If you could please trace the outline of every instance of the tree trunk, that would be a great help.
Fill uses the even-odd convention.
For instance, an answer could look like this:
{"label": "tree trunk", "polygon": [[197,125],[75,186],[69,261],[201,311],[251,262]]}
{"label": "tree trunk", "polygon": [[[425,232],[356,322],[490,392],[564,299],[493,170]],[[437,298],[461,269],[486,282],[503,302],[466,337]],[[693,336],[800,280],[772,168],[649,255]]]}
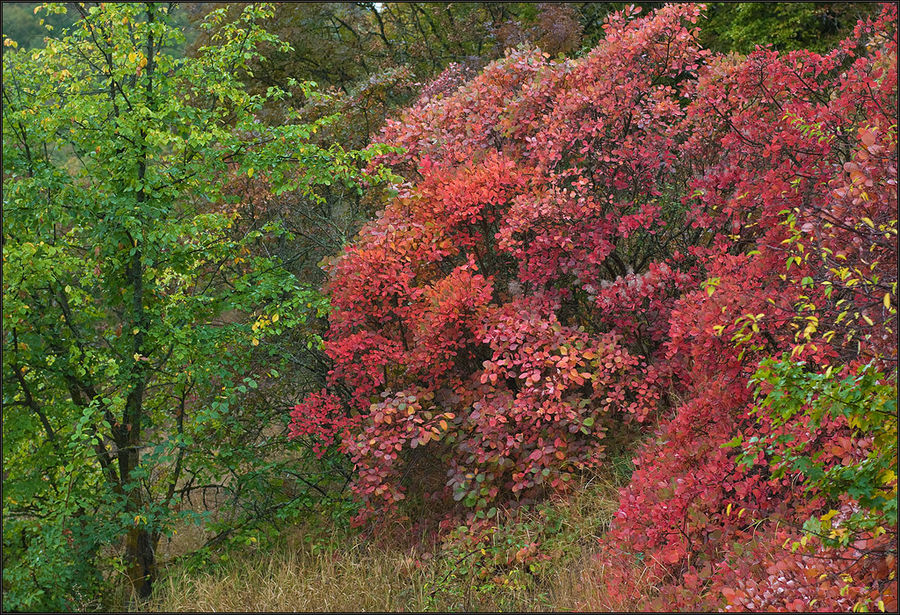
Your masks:
{"label": "tree trunk", "polygon": [[[126,494],[126,510],[134,522],[125,535],[125,558],[126,572],[136,597],[143,599],[149,598],[156,576],[156,562],[155,553],[158,537],[149,531],[146,519],[141,517],[145,511],[145,504],[140,485],[134,485]],[[133,471],[138,467],[140,460],[139,431],[132,428],[127,446],[119,452],[120,474],[124,479],[123,486],[132,480]]]}
{"label": "tree trunk", "polygon": [[130,529],[126,537],[126,551],[127,573],[135,595],[142,600],[150,596],[157,573],[155,553],[157,539],[143,526],[137,526]]}
{"label": "tree trunk", "polygon": [[[127,468],[127,472],[120,472],[123,481],[130,481],[133,470],[137,468],[140,461],[141,433],[144,397],[148,377],[147,366],[141,362],[144,353],[143,342],[148,325],[144,302],[143,233],[138,233],[133,237],[135,250],[127,274],[127,282],[132,288],[132,314],[134,363],[132,370],[135,383],[126,400],[125,414],[128,446],[124,452],[125,458],[120,460]],[[147,520],[136,518],[135,522],[126,535],[126,563],[128,575],[137,598],[145,599],[150,596],[156,576],[156,565],[155,550],[159,536],[148,531]],[[142,127],[140,133],[140,151],[138,157],[138,180],[141,185],[135,197],[139,208],[146,202],[145,182],[147,165],[146,134]],[[146,70],[146,91],[148,98],[152,97],[154,62],[154,40],[151,28],[148,33],[146,48],[147,63]],[[141,515],[144,502],[140,485],[135,485],[127,495],[127,509],[131,515]],[[146,3],[147,23],[152,26],[154,22],[154,13],[152,3]]]}

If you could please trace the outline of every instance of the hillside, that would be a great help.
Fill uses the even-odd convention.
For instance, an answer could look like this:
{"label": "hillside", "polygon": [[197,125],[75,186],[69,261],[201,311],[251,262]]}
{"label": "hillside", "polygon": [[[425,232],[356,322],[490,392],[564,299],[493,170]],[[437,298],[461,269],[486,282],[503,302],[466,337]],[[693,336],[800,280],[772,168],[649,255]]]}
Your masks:
{"label": "hillside", "polygon": [[464,3],[226,4],[35,5],[36,28],[16,6],[3,52],[3,607],[12,611],[369,610],[392,611],[895,611],[897,607],[897,6],[731,5]]}

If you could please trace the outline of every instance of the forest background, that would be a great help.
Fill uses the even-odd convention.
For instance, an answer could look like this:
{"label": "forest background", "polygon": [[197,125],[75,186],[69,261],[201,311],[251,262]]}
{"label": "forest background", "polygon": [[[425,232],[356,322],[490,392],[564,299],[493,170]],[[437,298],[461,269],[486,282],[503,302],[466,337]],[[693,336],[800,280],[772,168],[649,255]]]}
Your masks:
{"label": "forest background", "polygon": [[3,4],[3,605],[8,610],[213,609],[417,610],[750,608],[891,610],[896,608],[896,11],[871,3],[708,4],[612,3],[72,4]]}

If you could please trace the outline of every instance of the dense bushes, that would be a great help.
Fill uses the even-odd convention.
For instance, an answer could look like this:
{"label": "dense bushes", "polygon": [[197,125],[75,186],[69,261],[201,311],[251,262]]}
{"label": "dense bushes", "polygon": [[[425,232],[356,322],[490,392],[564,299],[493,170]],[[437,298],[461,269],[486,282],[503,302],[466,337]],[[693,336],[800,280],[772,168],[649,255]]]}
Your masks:
{"label": "dense bushes", "polygon": [[[883,420],[866,419],[865,410],[823,409],[812,392],[788,413],[773,404],[764,371],[756,398],[751,378],[763,360],[787,353],[781,365],[822,381],[840,377],[869,407],[895,390],[896,214],[896,10],[889,7],[829,53],[756,51],[748,57],[711,55],[697,44],[698,7],[678,4],[641,18],[627,11],[608,20],[605,39],[581,59],[552,62],[535,49],[512,52],[456,91],[423,99],[383,131],[382,141],[406,150],[383,158],[406,178],[396,197],[331,267],[330,388],[293,413],[297,432],[316,432],[309,409],[319,407],[320,434],[351,456],[358,470],[353,487],[362,504],[359,520],[416,492],[458,513],[490,518],[498,502],[521,501],[565,488],[574,471],[603,462],[604,436],[637,421],[652,430],[606,543],[611,591],[629,592],[628,558],[653,565],[662,607],[825,608],[896,604],[896,582],[888,579],[895,552],[885,546],[895,536],[896,450],[884,444],[896,430],[896,406],[881,404]],[[810,516],[826,514],[829,533],[816,540],[800,530]],[[850,377],[865,366],[873,379],[867,391]],[[834,473],[838,465],[860,471]]]}
{"label": "dense bushes", "polygon": [[[407,152],[385,158],[410,180],[381,216],[362,231],[357,241],[333,267],[331,329],[327,349],[334,362],[335,393],[365,419],[341,442],[360,468],[355,487],[369,510],[404,498],[403,474],[412,456],[435,458],[450,480],[433,496],[459,501],[487,512],[498,497],[539,495],[546,487],[563,488],[574,470],[601,460],[603,432],[624,421],[644,421],[667,385],[668,371],[660,353],[667,315],[679,290],[692,282],[695,271],[677,247],[687,247],[681,205],[672,198],[685,190],[688,173],[677,162],[677,143],[685,140],[678,101],[686,71],[695,70],[704,56],[682,19],[696,19],[697,8],[680,7],[657,15],[643,29],[612,24],[606,43],[581,60],[552,64],[537,51],[514,52],[452,95],[423,101],[385,131],[384,142],[405,147]],[[310,414],[302,409],[296,413],[298,430]]]}
{"label": "dense bushes", "polygon": [[[888,579],[894,555],[887,546],[896,534],[896,448],[887,443],[896,437],[896,410],[882,400],[896,394],[895,368],[896,226],[896,13],[888,9],[876,23],[861,24],[854,36],[831,54],[756,52],[740,63],[726,60],[711,64],[709,76],[701,76],[688,115],[709,128],[703,146],[719,141],[721,155],[693,184],[692,218],[705,228],[725,229],[717,249],[705,254],[706,285],[680,298],[670,323],[669,358],[681,363],[687,400],[659,429],[658,439],[642,450],[631,486],[623,492],[617,527],[608,537],[610,547],[639,553],[657,563],[667,607],[694,605],[698,588],[712,588],[707,606],[845,609],[896,600],[896,584]],[[861,405],[826,405],[822,390],[852,375],[864,365],[873,375],[867,389],[851,378],[842,384]],[[823,536],[806,539],[792,551],[782,546],[818,526],[807,519],[824,513],[831,520]],[[786,354],[784,361],[759,372],[763,394],[754,405],[749,381],[761,360]],[[854,526],[847,521],[862,516],[877,521]],[[752,569],[755,561],[774,562],[767,568]],[[820,545],[841,538],[831,551]],[[790,373],[799,384],[784,388]]]}

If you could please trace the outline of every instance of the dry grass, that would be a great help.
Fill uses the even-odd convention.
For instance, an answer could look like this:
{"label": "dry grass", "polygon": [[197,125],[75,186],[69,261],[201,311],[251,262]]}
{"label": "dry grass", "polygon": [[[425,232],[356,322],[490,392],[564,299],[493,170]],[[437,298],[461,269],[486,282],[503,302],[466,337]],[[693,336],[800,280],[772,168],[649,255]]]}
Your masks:
{"label": "dry grass", "polygon": [[[172,566],[158,583],[153,599],[142,606],[141,611],[253,611],[548,611],[603,611],[628,609],[628,605],[612,604],[603,590],[601,566],[593,556],[599,536],[605,531],[617,506],[616,485],[611,478],[596,478],[583,484],[571,497],[508,516],[493,534],[507,543],[521,544],[538,538],[552,553],[552,563],[535,573],[524,566],[507,569],[491,564],[489,572],[481,572],[488,560],[472,558],[473,565],[458,564],[459,551],[446,543],[432,553],[422,545],[410,548],[377,546],[335,530],[294,528],[282,536],[282,544],[273,548],[248,547],[208,572],[188,572],[184,567]],[[556,530],[549,535],[540,528],[554,518]]]}
{"label": "dry grass", "polygon": [[207,574],[174,573],[163,581],[160,599],[145,606],[145,610],[180,611],[375,611],[424,610],[426,597],[424,592],[425,574],[413,568],[413,558],[396,552],[373,553],[354,545],[345,552],[333,551],[312,552],[304,546],[287,548],[272,554],[256,553],[233,560],[219,571]]}

